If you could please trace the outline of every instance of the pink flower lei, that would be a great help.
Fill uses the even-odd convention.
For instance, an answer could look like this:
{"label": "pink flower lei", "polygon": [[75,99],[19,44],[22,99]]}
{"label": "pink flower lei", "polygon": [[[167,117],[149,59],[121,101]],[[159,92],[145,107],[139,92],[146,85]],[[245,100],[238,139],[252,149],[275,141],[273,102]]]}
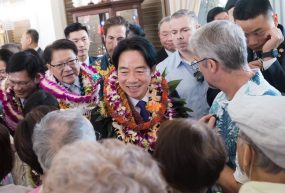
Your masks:
{"label": "pink flower lei", "polygon": [[20,100],[15,95],[13,91],[8,85],[8,80],[7,78],[1,82],[0,97],[1,102],[2,100],[2,104],[4,120],[9,128],[14,131],[16,129],[17,125],[23,118],[22,108]]}
{"label": "pink flower lei", "polygon": [[[126,127],[119,123],[113,118],[113,122],[112,125],[116,134],[118,138],[127,143],[132,143],[140,146],[147,150],[152,151],[154,150],[155,143],[157,139],[157,133],[159,129],[160,122],[158,122],[150,128],[143,130],[135,130]],[[113,106],[112,111],[115,111],[117,115],[133,120],[134,118],[130,109],[127,105],[123,104],[125,100],[118,94],[119,88],[118,80],[116,71],[112,72],[107,80],[105,94],[107,101],[109,101],[109,106]],[[160,103],[162,99],[161,94],[162,92],[163,94],[162,81],[163,78],[157,70],[152,76],[148,94],[149,98],[149,103],[154,102]],[[172,107],[171,99],[168,97],[166,110],[163,116],[163,119],[172,119],[174,114],[174,110]],[[150,120],[157,116],[157,112],[151,112]]]}
{"label": "pink flower lei", "polygon": [[42,79],[40,83],[40,87],[54,95],[60,102],[60,105],[65,104],[66,105],[60,107],[67,108],[77,105],[78,107],[78,103],[83,104],[87,104],[91,103],[96,106],[99,102],[100,81],[100,77],[97,72],[94,68],[91,68],[85,65],[81,65],[80,68],[80,72],[82,76],[82,80],[85,93],[85,95],[81,96],[77,94],[72,93],[62,86],[57,83],[54,79],[52,75],[48,76],[47,75],[43,78]]}

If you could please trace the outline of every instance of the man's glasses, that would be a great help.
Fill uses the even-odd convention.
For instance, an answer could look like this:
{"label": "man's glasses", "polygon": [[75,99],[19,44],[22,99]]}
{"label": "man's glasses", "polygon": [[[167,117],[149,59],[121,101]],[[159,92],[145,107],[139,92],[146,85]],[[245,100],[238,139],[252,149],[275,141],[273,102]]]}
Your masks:
{"label": "man's glasses", "polygon": [[202,59],[198,61],[191,63],[191,65],[190,65],[192,69],[194,72],[194,74],[193,74],[195,78],[198,82],[202,82],[204,81],[204,77],[200,70],[199,71],[199,66],[198,64],[203,61],[207,60],[209,58],[206,58]]}
{"label": "man's glasses", "polygon": [[200,60],[195,62],[191,63],[191,67],[195,72],[194,71],[194,76],[198,82],[202,82],[204,81],[204,77],[200,70],[199,69],[199,63],[209,59],[216,61],[215,59],[211,58],[204,58]]}
{"label": "man's glasses", "polygon": [[28,85],[32,80],[33,79],[31,79],[27,81],[20,81],[18,82],[8,79],[9,81],[9,85],[12,87],[16,86],[16,85],[20,87],[24,87]]}
{"label": "man's glasses", "polygon": [[73,67],[77,64],[78,60],[78,58],[77,58],[70,60],[66,62],[65,62],[55,65],[50,64],[50,66],[51,66],[58,69],[62,69],[67,65],[71,67]]}

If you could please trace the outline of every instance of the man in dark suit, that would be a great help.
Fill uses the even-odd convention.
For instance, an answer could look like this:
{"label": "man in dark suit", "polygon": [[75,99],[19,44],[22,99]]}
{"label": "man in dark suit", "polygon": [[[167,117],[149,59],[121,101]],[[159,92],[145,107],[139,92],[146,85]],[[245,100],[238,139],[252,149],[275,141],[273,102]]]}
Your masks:
{"label": "man in dark suit", "polygon": [[248,59],[250,63],[251,68],[260,68],[264,77],[269,83],[280,91],[280,92],[285,93],[285,63],[284,50],[285,46],[284,39],[284,32],[283,27],[278,22],[277,14],[274,13],[271,5],[269,0],[240,0],[235,4],[234,15],[235,22],[243,29],[247,38],[248,52]]}
{"label": "man in dark suit", "polygon": [[162,47],[157,53],[157,63],[159,63],[169,56],[168,55],[174,52],[175,52],[175,47],[172,40],[170,25],[170,16],[162,18],[158,25],[158,33]]}
{"label": "man in dark suit", "polygon": [[90,41],[87,28],[80,23],[73,23],[69,25],[64,29],[64,31],[65,37],[70,40],[74,42],[77,47],[78,51],[77,57],[78,57],[80,63],[83,64],[83,63],[88,66],[93,65],[94,65],[96,58],[97,57],[89,56],[89,53]]}
{"label": "man in dark suit", "polygon": [[29,29],[22,35],[21,40],[21,44],[22,50],[32,49],[36,50],[41,58],[43,57],[43,50],[39,47],[38,43],[39,39],[39,33],[34,29]]}

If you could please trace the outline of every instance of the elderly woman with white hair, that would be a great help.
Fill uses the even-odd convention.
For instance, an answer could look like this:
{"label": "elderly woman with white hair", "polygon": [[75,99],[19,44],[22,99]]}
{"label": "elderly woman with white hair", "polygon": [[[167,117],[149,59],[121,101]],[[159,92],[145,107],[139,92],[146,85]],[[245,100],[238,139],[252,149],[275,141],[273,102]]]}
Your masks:
{"label": "elderly woman with white hair", "polygon": [[126,144],[116,139],[106,139],[101,143],[89,141],[79,141],[67,146],[63,147],[55,157],[52,162],[51,168],[48,172],[44,182],[44,193],[129,193],[167,193],[166,184],[162,177],[158,166],[149,153],[143,150],[143,149],[132,144]]}
{"label": "elderly woman with white hair", "polygon": [[229,113],[233,121],[236,123],[240,130],[238,139],[237,150],[239,164],[244,173],[251,181],[244,184],[239,193],[261,193],[265,192],[276,193],[285,193],[285,142],[284,138],[285,134],[285,97],[273,97],[268,96],[259,97],[249,96],[238,100],[233,100],[229,105]]}

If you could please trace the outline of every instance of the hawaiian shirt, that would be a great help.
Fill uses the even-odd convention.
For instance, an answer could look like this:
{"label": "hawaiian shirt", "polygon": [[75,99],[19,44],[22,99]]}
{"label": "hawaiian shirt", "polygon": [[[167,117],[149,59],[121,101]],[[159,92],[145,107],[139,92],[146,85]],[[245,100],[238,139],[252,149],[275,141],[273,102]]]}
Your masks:
{"label": "hawaiian shirt", "polygon": [[[228,153],[229,158],[228,163],[229,167],[235,168],[236,166],[235,162],[236,154],[236,144],[239,130],[231,119],[228,112],[228,106],[229,102],[226,95],[224,92],[220,92],[216,97],[210,109],[209,113],[217,116],[216,126],[219,130],[219,132],[223,139],[225,143]],[[244,85],[238,90],[234,97],[234,98],[243,96],[247,95],[252,96],[261,96],[265,95],[274,96],[281,96],[280,92],[268,83],[264,78],[259,70],[258,70],[252,78]]]}

